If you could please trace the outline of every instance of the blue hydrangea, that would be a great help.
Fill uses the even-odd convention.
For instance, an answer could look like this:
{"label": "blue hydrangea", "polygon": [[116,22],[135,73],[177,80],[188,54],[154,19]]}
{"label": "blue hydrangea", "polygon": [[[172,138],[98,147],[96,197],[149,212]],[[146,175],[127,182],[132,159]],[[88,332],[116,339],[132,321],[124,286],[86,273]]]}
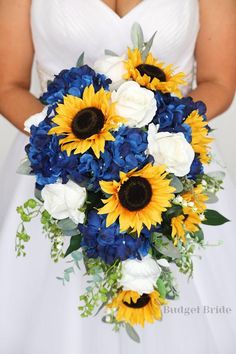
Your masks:
{"label": "blue hydrangea", "polygon": [[63,101],[63,97],[68,94],[73,95],[81,98],[85,87],[90,86],[92,83],[96,92],[103,87],[105,90],[109,90],[109,85],[112,81],[104,75],[96,73],[93,69],[86,65],[79,67],[75,67],[68,69],[62,70],[59,74],[55,76],[54,80],[48,84],[47,90],[40,98],[43,103],[48,105],[52,105],[56,103],[60,103]]}
{"label": "blue hydrangea", "polygon": [[110,227],[106,227],[106,217],[103,215],[98,215],[96,211],[92,209],[88,216],[87,225],[79,224],[79,230],[83,235],[82,246],[89,258],[97,258],[99,257],[108,264],[112,264],[115,260],[119,260],[123,261],[129,258],[140,258],[148,254],[150,247],[149,237],[150,233],[147,229],[144,228],[139,238],[135,238],[127,233],[120,233],[119,227],[119,223],[113,223]]}
{"label": "blue hydrangea", "polygon": [[163,95],[162,93],[156,92],[155,96],[157,103],[157,111],[155,116],[153,122],[160,125],[159,130],[161,132],[171,132],[176,133],[181,132],[184,134],[187,141],[191,143],[191,130],[190,126],[184,123],[184,121],[190,113],[194,110],[198,110],[201,115],[206,119],[206,107],[204,103],[200,101],[195,103],[191,97],[181,98],[175,97],[168,94]]}
{"label": "blue hydrangea", "polygon": [[59,141],[60,137],[53,135],[48,135],[48,132],[51,128],[51,119],[47,116],[45,120],[40,123],[38,127],[32,126],[31,131],[30,143],[26,147],[26,152],[28,156],[32,169],[32,173],[36,175],[36,181],[37,185],[42,187],[47,184],[51,184],[56,182],[58,178],[62,178],[62,180],[65,184],[68,180],[68,176],[72,170],[76,169],[78,162],[78,155],[71,155],[69,158],[66,152],[62,152],[59,146]]}
{"label": "blue hydrangea", "polygon": [[194,179],[195,180],[199,174],[200,175],[204,173],[204,170],[203,165],[200,161],[198,156],[195,156],[195,157],[192,163],[189,174],[188,173],[187,178],[192,179]]}
{"label": "blue hydrangea", "polygon": [[113,133],[115,140],[114,142],[107,142],[105,148],[105,152],[101,154],[100,158],[98,159],[90,152],[83,154],[80,159],[80,163],[75,171],[71,171],[74,180],[81,184],[85,185],[90,189],[95,190],[99,188],[99,180],[119,180],[119,175],[120,171],[127,172],[135,168],[141,168],[148,163],[152,161],[152,157],[146,155],[147,143],[147,133],[141,129],[122,126],[118,131]]}

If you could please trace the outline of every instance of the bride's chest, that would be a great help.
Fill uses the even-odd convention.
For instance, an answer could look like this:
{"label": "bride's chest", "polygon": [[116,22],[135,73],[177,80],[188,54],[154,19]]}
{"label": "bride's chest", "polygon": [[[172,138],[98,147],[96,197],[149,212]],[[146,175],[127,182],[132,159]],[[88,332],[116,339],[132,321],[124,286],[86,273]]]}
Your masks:
{"label": "bride's chest", "polygon": [[55,47],[70,51],[75,47],[80,49],[84,47],[90,56],[92,51],[97,51],[96,56],[107,47],[115,51],[123,51],[129,40],[129,34],[131,25],[135,22],[139,22],[143,28],[146,38],[150,37],[157,29],[157,39],[154,45],[154,51],[161,52],[172,52],[178,50],[183,46],[194,38],[198,29],[198,0],[144,0],[140,2],[128,12],[125,16],[121,18],[107,5],[101,0],[32,0],[32,28],[35,41],[41,41],[43,45],[51,46],[52,51]]}

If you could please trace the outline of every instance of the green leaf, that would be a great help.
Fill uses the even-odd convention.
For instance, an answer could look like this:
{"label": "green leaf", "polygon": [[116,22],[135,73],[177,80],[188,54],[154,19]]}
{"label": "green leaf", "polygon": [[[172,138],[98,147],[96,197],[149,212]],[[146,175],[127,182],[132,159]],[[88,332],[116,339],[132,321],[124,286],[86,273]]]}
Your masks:
{"label": "green leaf", "polygon": [[208,200],[205,202],[208,204],[214,203],[218,202],[219,199],[214,193],[208,192],[205,194],[208,196]]}
{"label": "green leaf", "polygon": [[208,209],[207,209],[204,214],[206,219],[201,223],[208,225],[217,226],[225,224],[225,223],[231,221],[218,212],[214,210]]}
{"label": "green leaf", "polygon": [[227,174],[223,171],[213,171],[215,172],[211,172],[207,173],[208,176],[213,178],[219,180],[223,181],[226,175]]}
{"label": "green leaf", "polygon": [[198,231],[192,234],[191,234],[193,238],[196,238],[200,241],[204,240],[204,234],[202,230],[203,229],[199,229]]}
{"label": "green leaf", "polygon": [[39,189],[35,188],[34,193],[35,198],[42,202],[43,202],[42,196],[41,195],[41,191]]}
{"label": "green leaf", "polygon": [[[83,256],[81,252],[77,250],[76,250],[72,252],[71,255],[71,256],[75,262],[78,262],[82,260],[83,258]],[[81,234],[81,238],[82,240],[82,236]]]}
{"label": "green leaf", "polygon": [[169,219],[173,218],[174,217],[178,216],[182,214],[182,207],[179,205],[173,205],[171,208],[167,209],[166,213],[163,215]]}
{"label": "green leaf", "polygon": [[76,65],[76,67],[80,67],[84,65],[84,52],[83,52],[78,59]]}
{"label": "green leaf", "polygon": [[165,285],[162,279],[160,278],[159,277],[156,284],[161,297],[164,299],[166,298],[166,293],[167,293]]}
{"label": "green leaf", "polygon": [[174,176],[172,180],[171,181],[170,185],[176,189],[174,193],[181,193],[183,190],[183,185],[179,178],[175,176]]}
{"label": "green leaf", "polygon": [[134,342],[139,343],[140,343],[140,338],[138,334],[135,330],[130,324],[126,323],[125,326],[126,331],[128,335]]}
{"label": "green leaf", "polygon": [[74,230],[77,229],[77,233],[79,233],[78,229],[77,228],[77,224],[76,224],[69,218],[65,218],[67,219],[60,220],[57,225],[58,225],[58,226],[61,230],[65,232],[68,231]]}
{"label": "green leaf", "polygon": [[105,49],[105,55],[118,57],[118,54],[117,54],[111,50],[107,49]]}
{"label": "green leaf", "polygon": [[131,29],[131,37],[134,48],[138,48],[139,50],[143,50],[142,49],[144,45],[144,38],[142,29],[139,23],[134,23]]}
{"label": "green leaf", "polygon": [[30,175],[32,170],[30,163],[31,162],[27,159],[29,158],[25,158],[17,169],[16,172],[18,174],[26,175]]}
{"label": "green leaf", "polygon": [[154,248],[160,253],[167,257],[170,257],[174,259],[177,259],[181,257],[179,250],[174,246],[173,242],[163,235],[161,238],[161,244],[155,243],[153,245]]}
{"label": "green leaf", "polygon": [[82,235],[75,235],[77,236],[72,236],[70,242],[70,244],[66,252],[64,257],[66,257],[74,251],[78,250],[79,249],[81,245]]}
{"label": "green leaf", "polygon": [[147,43],[145,43],[145,48],[142,53],[142,60],[145,61],[149,52],[150,52],[150,50],[153,44],[153,42],[157,32],[155,32]]}

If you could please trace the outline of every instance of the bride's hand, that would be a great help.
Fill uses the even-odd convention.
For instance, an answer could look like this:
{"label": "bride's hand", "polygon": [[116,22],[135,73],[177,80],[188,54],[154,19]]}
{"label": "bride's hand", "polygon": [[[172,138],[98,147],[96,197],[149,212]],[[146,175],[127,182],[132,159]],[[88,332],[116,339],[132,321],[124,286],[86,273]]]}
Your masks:
{"label": "bride's hand", "polygon": [[4,116],[14,125],[19,129],[23,131],[24,127],[24,121],[33,114],[42,111],[43,105],[29,92],[31,80],[31,72],[34,52],[31,35],[30,16],[31,0],[0,0],[0,78],[1,82],[0,89],[0,113]]}

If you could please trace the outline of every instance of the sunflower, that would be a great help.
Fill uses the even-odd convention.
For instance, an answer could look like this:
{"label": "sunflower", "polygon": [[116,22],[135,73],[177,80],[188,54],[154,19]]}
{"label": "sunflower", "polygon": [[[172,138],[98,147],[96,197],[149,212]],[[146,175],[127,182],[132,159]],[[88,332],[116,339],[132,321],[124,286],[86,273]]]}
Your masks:
{"label": "sunflower", "polygon": [[183,199],[189,203],[190,202],[192,202],[199,213],[203,213],[206,209],[206,204],[204,203],[208,200],[208,196],[207,195],[203,193],[203,188],[202,184],[198,184],[196,187],[189,191],[182,194]]}
{"label": "sunflower", "polygon": [[69,156],[73,150],[75,154],[85,153],[84,152],[91,148],[98,159],[100,157],[100,153],[104,152],[105,142],[115,140],[110,131],[118,127],[119,124],[125,122],[126,120],[115,113],[115,104],[110,102],[110,92],[106,92],[102,87],[98,92],[94,92],[94,87],[91,85],[85,88],[82,99],[71,95],[64,96],[64,102],[57,107],[56,110],[57,115],[52,120],[57,126],[53,127],[47,134],[65,135],[59,142],[62,151],[66,151]]}
{"label": "sunflower", "polygon": [[111,196],[107,199],[103,200],[104,206],[99,209],[99,214],[107,214],[106,223],[107,227],[114,223],[119,216],[120,230],[122,232],[127,230],[131,227],[133,232],[137,231],[139,236],[144,224],[149,230],[152,225],[160,224],[162,220],[162,212],[171,206],[170,201],[174,196],[175,189],[169,185],[171,181],[166,178],[165,166],[153,166],[149,163],[142,169],[138,171],[135,169],[128,172],[129,173],[120,172],[120,181],[101,181],[100,185],[103,191]]}
{"label": "sunflower", "polygon": [[182,85],[186,84],[184,79],[185,75],[181,72],[174,75],[174,70],[173,65],[164,66],[164,63],[158,61],[153,57],[151,53],[148,54],[146,60],[142,60],[141,52],[137,48],[132,51],[129,47],[128,49],[128,59],[124,62],[127,72],[124,76],[124,79],[128,80],[131,79],[137,82],[142,86],[154,91],[158,90],[164,93],[171,93],[175,94],[180,97],[182,96],[178,85]]}
{"label": "sunflower", "polygon": [[183,122],[191,127],[192,133],[192,140],[191,144],[195,152],[195,153],[199,154],[200,160],[203,164],[208,164],[210,161],[209,151],[210,149],[209,145],[214,139],[208,136],[208,131],[207,126],[208,124],[198,112],[199,111],[195,110],[186,118],[187,119]]}
{"label": "sunflower", "polygon": [[156,320],[161,320],[162,316],[161,310],[161,306],[167,302],[161,298],[159,293],[156,290],[149,294],[145,294],[141,295],[136,292],[132,291],[121,291],[115,299],[111,303],[106,306],[109,308],[113,308],[117,309],[116,317],[117,321],[123,321],[133,325],[139,324],[144,327],[145,322],[152,323]]}
{"label": "sunflower", "polygon": [[173,217],[171,220],[172,233],[171,235],[174,240],[174,245],[177,245],[179,238],[184,244],[186,243],[185,230],[184,224],[185,216],[183,215],[178,215],[180,216]]}
{"label": "sunflower", "polygon": [[184,201],[188,203],[192,203],[192,207],[188,206],[183,207],[183,214],[176,217],[172,218],[171,222],[172,230],[172,236],[175,246],[178,242],[178,240],[182,240],[183,244],[187,241],[185,236],[187,232],[193,233],[199,231],[199,226],[202,222],[201,215],[206,209],[205,201],[208,199],[208,196],[203,193],[203,187],[200,183],[192,190],[183,194],[182,195]]}

